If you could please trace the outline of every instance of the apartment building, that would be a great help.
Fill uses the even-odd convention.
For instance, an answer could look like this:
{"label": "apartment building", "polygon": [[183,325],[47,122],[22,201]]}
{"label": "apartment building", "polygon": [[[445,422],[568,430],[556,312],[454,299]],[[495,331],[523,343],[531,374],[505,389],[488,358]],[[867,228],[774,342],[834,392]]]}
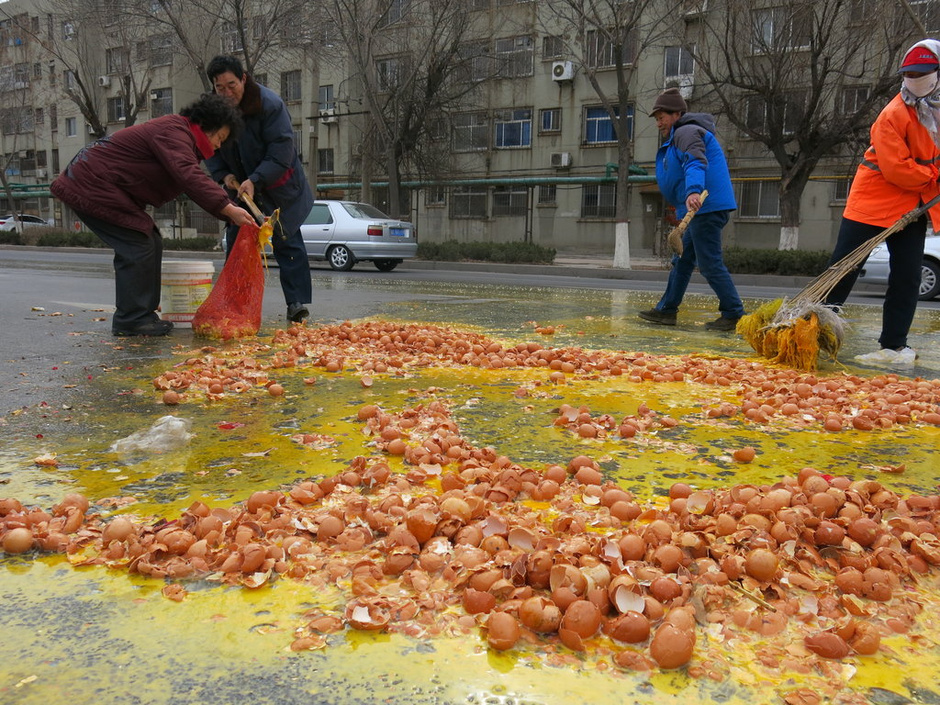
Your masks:
{"label": "apartment building", "polygon": [[[808,108],[816,94],[809,50],[833,1],[756,3],[701,0],[644,5],[646,17],[610,17],[606,24],[564,13],[566,4],[548,0],[388,0],[373,18],[337,15],[333,3],[271,3],[261,15],[232,19],[202,15],[197,4],[170,0],[9,0],[0,5],[0,139],[7,177],[21,210],[78,227],[73,215],[48,195],[46,185],[86,143],[124,126],[179,110],[208,86],[198,68],[219,52],[241,54],[258,81],[279,92],[289,107],[302,160],[319,197],[362,199],[414,221],[420,241],[528,241],[569,253],[614,255],[617,221],[629,221],[628,250],[638,254],[662,254],[669,213],[655,185],[653,163],[660,139],[648,112],[659,90],[678,85],[692,109],[715,113],[738,193],[739,207],[726,231],[729,244],[772,249],[780,245],[786,217],[798,224],[800,249],[828,249],[832,245],[851,175],[863,148],[865,127],[896,89],[896,55],[919,34],[895,16],[885,18],[897,36],[870,48],[850,38],[865,19],[865,2],[842,3],[840,19],[848,30],[831,53],[853,77],[826,87],[830,108],[814,117]],[[747,66],[793,64],[789,85],[775,93],[729,85],[728,44],[737,44]],[[183,199],[158,209],[154,216],[168,237],[218,231],[218,224]],[[800,141],[832,115],[844,115],[867,112],[844,128],[854,135],[817,154]],[[781,179],[806,181],[792,216],[793,204],[780,198]],[[933,22],[939,1],[906,3],[926,23]],[[621,169],[629,173],[629,193],[617,188]],[[761,135],[775,129],[784,136],[770,145]],[[812,159],[810,176],[796,163]]]}

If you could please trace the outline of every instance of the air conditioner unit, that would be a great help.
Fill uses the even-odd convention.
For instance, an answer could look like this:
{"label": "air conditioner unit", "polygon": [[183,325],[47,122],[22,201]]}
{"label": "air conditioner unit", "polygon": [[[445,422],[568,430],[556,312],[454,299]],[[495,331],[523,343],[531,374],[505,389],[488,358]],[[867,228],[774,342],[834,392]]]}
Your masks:
{"label": "air conditioner unit", "polygon": [[555,168],[566,168],[570,167],[572,162],[571,153],[567,152],[551,153],[551,166]]}
{"label": "air conditioner unit", "polygon": [[557,82],[571,81],[574,77],[574,66],[572,61],[554,61],[552,64],[552,79]]}
{"label": "air conditioner unit", "polygon": [[98,77],[97,82],[100,87],[109,87],[111,83],[111,76],[103,75]]}
{"label": "air conditioner unit", "polygon": [[149,100],[154,101],[158,99],[158,93],[152,90],[149,94]]}
{"label": "air conditioner unit", "polygon": [[334,109],[326,109],[319,112],[320,123],[324,124],[331,124],[337,122],[337,117],[335,113]]}

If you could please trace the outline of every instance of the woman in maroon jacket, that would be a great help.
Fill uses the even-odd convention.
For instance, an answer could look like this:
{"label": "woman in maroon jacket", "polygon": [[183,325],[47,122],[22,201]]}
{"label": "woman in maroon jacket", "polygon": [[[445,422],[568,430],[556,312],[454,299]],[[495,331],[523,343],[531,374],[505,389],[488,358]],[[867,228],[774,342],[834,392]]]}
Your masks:
{"label": "woman in maroon jacket", "polygon": [[242,124],[238,112],[219,96],[207,93],[176,115],[168,115],[120,130],[82,149],[51,185],[52,193],[72,208],[76,215],[114,251],[116,309],[112,321],[112,334],[117,335],[167,335],[173,326],[171,322],[161,321],[155,310],[159,307],[163,245],[161,234],[144,208],[161,206],[184,193],[203,209],[218,218],[239,225],[254,222],[250,214],[232,202],[221,187],[202,170],[199,162],[211,156]]}

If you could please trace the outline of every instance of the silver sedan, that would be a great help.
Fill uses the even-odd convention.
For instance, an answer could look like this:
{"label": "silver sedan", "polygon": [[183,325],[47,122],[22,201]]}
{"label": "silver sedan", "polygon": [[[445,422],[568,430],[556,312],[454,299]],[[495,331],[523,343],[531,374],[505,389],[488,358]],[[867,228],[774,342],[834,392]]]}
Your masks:
{"label": "silver sedan", "polygon": [[[929,233],[925,241],[924,258],[922,265],[919,295],[920,300],[930,300],[940,295],[940,237]],[[862,268],[857,281],[875,284],[887,284],[889,271],[889,254],[885,243],[875,248]]]}
{"label": "silver sedan", "polygon": [[346,201],[323,201],[316,201],[310,213],[300,228],[308,256],[316,260],[326,260],[334,270],[348,271],[359,261],[371,260],[377,269],[384,272],[391,271],[405,259],[414,258],[418,249],[412,223],[393,219],[369,204]]}

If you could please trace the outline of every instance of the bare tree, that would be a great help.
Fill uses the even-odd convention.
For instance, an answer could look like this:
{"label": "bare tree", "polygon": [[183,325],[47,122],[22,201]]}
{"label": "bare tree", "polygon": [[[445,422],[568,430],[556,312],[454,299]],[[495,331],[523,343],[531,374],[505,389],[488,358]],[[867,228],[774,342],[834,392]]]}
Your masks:
{"label": "bare tree", "polygon": [[666,37],[674,36],[676,23],[682,21],[681,6],[667,0],[635,0],[629,3],[618,0],[549,0],[542,5],[549,21],[548,30],[557,25],[563,32],[557,38],[564,42],[567,55],[572,56],[595,91],[615,128],[618,174],[616,193],[614,266],[630,268],[628,213],[632,187],[628,180],[634,160],[633,121],[638,88],[635,74],[638,57],[651,48],[661,45]]}
{"label": "bare tree", "polygon": [[18,220],[19,209],[7,173],[15,173],[20,167],[20,151],[30,146],[26,143],[34,129],[34,112],[30,88],[31,62],[29,35],[30,25],[28,16],[22,14],[14,16],[0,16],[0,96],[2,100],[0,112],[0,182],[14,220]]}
{"label": "bare tree", "polygon": [[[404,175],[439,173],[450,163],[447,151],[441,147],[445,142],[431,134],[444,124],[446,116],[460,107],[468,94],[490,75],[474,74],[470,67],[485,57],[467,50],[466,38],[470,27],[469,7],[465,0],[425,0],[418,2],[403,0],[332,0],[327,4],[330,23],[335,27],[366,107],[368,128],[364,131],[361,149],[363,161],[363,186],[367,190],[368,165],[372,162],[384,165],[389,185],[389,212],[392,217],[399,217],[405,205],[401,185]],[[439,130],[437,137],[447,134]]]}
{"label": "bare tree", "polygon": [[301,0],[153,0],[136,3],[135,11],[139,16],[147,18],[152,26],[161,26],[171,34],[201,81],[205,91],[213,90],[205,70],[210,59],[219,54],[239,54],[247,72],[253,74],[266,55],[274,49],[283,48],[284,37],[297,37],[303,30],[310,11],[309,4]]}
{"label": "bare tree", "polygon": [[[838,158],[863,139],[878,108],[900,88],[897,73],[899,55],[911,40],[912,26],[900,8],[859,1],[833,0],[786,0],[758,8],[747,0],[722,0],[710,3],[694,53],[699,69],[707,76],[715,107],[745,136],[772,156],[780,168],[779,196],[781,223],[779,249],[795,249],[799,244],[800,204],[804,188],[821,160]],[[755,150],[751,156],[760,158],[764,155]]]}

